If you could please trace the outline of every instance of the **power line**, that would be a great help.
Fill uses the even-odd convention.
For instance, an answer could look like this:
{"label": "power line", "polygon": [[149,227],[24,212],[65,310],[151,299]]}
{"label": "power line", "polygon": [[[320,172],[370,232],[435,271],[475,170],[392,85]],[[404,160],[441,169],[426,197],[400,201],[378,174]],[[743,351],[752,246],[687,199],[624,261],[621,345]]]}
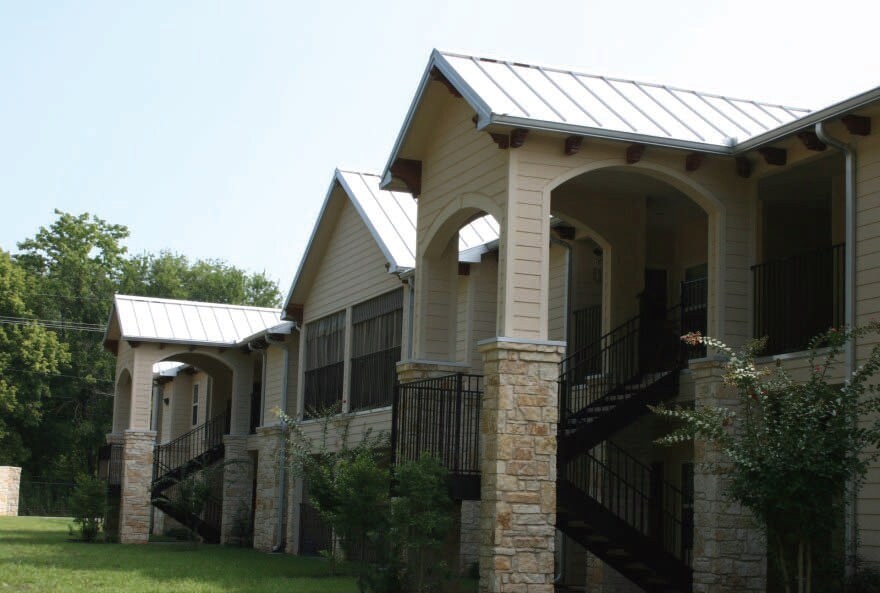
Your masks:
{"label": "power line", "polygon": [[98,324],[68,321],[26,318],[7,316],[0,316],[0,324],[25,326],[29,325],[33,325],[50,329],[56,329],[77,331],[104,332],[106,327],[102,324]]}
{"label": "power line", "polygon": [[11,373],[33,374],[51,377],[57,377],[73,379],[89,384],[98,384],[100,383],[113,385],[113,381],[105,379],[91,379],[81,376],[58,373],[54,373],[24,369],[8,368],[4,369],[2,374]]}

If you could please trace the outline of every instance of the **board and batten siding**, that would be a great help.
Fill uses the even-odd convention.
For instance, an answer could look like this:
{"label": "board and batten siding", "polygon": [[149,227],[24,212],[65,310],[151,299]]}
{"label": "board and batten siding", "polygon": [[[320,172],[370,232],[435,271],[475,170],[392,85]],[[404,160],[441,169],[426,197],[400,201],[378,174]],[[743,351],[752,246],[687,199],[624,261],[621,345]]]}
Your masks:
{"label": "board and batten siding", "polygon": [[387,273],[386,259],[363,220],[349,200],[345,198],[319,269],[304,301],[304,323],[308,323],[394,289],[401,289],[402,285],[397,276]]}

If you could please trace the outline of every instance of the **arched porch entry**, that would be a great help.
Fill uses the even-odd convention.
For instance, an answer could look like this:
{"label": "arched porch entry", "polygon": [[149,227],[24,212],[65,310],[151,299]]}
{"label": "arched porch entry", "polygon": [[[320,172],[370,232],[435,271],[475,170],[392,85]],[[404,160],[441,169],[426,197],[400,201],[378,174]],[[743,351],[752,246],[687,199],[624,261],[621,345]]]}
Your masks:
{"label": "arched porch entry", "polygon": [[[723,325],[721,299],[723,280],[722,250],[724,209],[718,198],[686,176],[662,166],[646,163],[624,166],[617,161],[595,163],[570,171],[549,183],[543,193],[550,198],[552,214],[576,229],[571,245],[573,259],[590,260],[581,254],[596,248],[590,244],[578,245],[579,241],[588,239],[597,243],[601,251],[602,333],[606,333],[646,309],[670,308],[685,299],[701,301],[705,309],[702,330],[716,336]],[[573,288],[570,298],[574,309],[591,298],[584,295],[585,275],[597,276],[596,271],[573,265],[568,285]]]}
{"label": "arched porch entry", "polygon": [[[651,567],[656,578],[688,583],[694,536],[694,452],[689,443],[675,448],[659,448],[652,443],[669,429],[650,414],[646,405],[672,400],[691,401],[694,397],[693,381],[684,372],[688,358],[703,356],[703,352],[683,348],[680,335],[693,330],[715,335],[721,325],[719,299],[722,276],[723,210],[717,199],[684,176],[657,165],[624,166],[618,161],[592,164],[564,174],[545,189],[561,239],[570,249],[571,261],[567,277],[572,325],[560,376],[559,475],[559,504],[564,508],[593,508],[591,519],[598,524],[625,500],[639,501],[617,518],[644,535],[631,538],[609,530],[599,534],[631,557]],[[638,584],[640,578],[579,530],[577,512],[559,518],[565,584],[582,586],[585,581],[613,586],[620,573]],[[589,340],[577,334],[587,329],[573,321],[585,307],[598,307],[601,332],[591,327]],[[601,470],[608,492],[599,492],[584,476]],[[652,559],[667,553],[669,561],[665,566],[652,566]]]}
{"label": "arched porch entry", "polygon": [[497,335],[498,320],[499,260],[500,250],[498,208],[491,200],[470,196],[460,202],[452,204],[435,218],[420,244],[417,266],[413,337],[413,359],[455,364],[464,370],[481,373],[482,360],[477,347],[479,342]]}

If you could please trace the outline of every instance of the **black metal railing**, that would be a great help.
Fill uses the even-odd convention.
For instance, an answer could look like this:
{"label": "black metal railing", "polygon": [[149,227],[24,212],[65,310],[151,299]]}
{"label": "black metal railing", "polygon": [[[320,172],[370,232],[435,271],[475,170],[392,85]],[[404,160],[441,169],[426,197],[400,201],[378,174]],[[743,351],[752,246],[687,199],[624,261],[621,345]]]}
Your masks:
{"label": "black metal railing", "polygon": [[351,359],[350,393],[349,410],[352,411],[391,406],[396,380],[396,363],[400,360],[401,348],[397,346],[392,348],[372,353]]}
{"label": "black metal railing", "polygon": [[624,391],[635,392],[651,385],[658,379],[657,374],[681,367],[685,354],[681,338],[681,306],[677,305],[667,311],[665,316],[651,319],[644,315],[634,317],[605,335],[595,344],[564,359],[560,364],[559,388],[560,398],[560,422],[565,423],[569,417],[612,393]]}
{"label": "black metal railing", "polygon": [[[694,280],[681,282],[680,287],[681,321],[681,334],[698,333],[705,336],[707,332],[708,288],[708,278],[702,278]],[[686,346],[686,354],[688,359],[706,357],[706,348],[702,345]]]}
{"label": "black metal railing", "polygon": [[169,442],[155,447],[154,453],[153,482],[187,465],[198,457],[223,445],[223,437],[225,433],[227,424],[227,415],[225,412]]}
{"label": "black metal railing", "polygon": [[691,518],[685,511],[694,504],[680,489],[665,481],[658,472],[610,442],[606,442],[562,464],[560,468],[560,478],[565,480],[583,494],[592,498],[617,517],[642,534],[659,543],[665,551],[686,563],[690,561],[691,555],[693,523]]}
{"label": "black metal railing", "polygon": [[778,260],[763,263],[751,267],[754,287],[753,316],[754,337],[767,337],[766,354],[774,354],[805,350],[812,337],[833,327],[840,327],[844,322],[845,291],[844,281],[845,244],[838,244],[830,247]]}
{"label": "black metal railing", "polygon": [[394,463],[418,459],[422,454],[427,453],[437,457],[452,475],[480,475],[479,440],[480,409],[483,391],[483,376],[458,373],[397,385],[392,417],[392,454]]}
{"label": "black metal railing", "polygon": [[19,485],[18,516],[40,516],[67,517],[71,516],[69,499],[75,487],[74,483],[43,480],[22,480]]}
{"label": "black metal railing", "polygon": [[335,408],[341,404],[343,385],[344,362],[340,361],[329,365],[305,371],[304,376],[304,418],[311,418],[321,417],[324,413]]}
{"label": "black metal railing", "polygon": [[584,357],[589,358],[588,348],[597,343],[601,336],[602,323],[601,314],[601,305],[593,305],[572,312],[571,317],[571,326],[569,339],[571,346],[571,352],[579,352],[584,353]]}
{"label": "black metal railing", "polygon": [[299,556],[317,556],[323,551],[332,552],[334,548],[334,541],[332,528],[326,524],[316,509],[307,503],[300,503],[299,508],[300,513],[299,522]]}

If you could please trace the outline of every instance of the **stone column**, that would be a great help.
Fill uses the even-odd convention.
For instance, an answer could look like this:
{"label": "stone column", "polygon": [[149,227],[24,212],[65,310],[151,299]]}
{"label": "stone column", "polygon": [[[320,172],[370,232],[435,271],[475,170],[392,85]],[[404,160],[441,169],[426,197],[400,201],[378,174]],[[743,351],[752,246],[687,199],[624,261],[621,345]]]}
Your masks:
{"label": "stone column", "polygon": [[254,548],[261,551],[271,551],[279,539],[278,526],[278,519],[284,508],[278,508],[278,491],[279,481],[282,476],[282,455],[285,433],[282,424],[257,428],[259,447],[258,466],[255,471],[257,476],[257,487],[254,526]]}
{"label": "stone column", "polygon": [[0,516],[17,516],[19,505],[20,479],[21,471],[21,467],[4,466],[0,466]]}
{"label": "stone column", "polygon": [[[722,460],[716,448],[698,440],[694,445],[694,510],[693,593],[763,593],[766,589],[766,543],[758,524],[749,511],[732,502],[724,494],[726,480],[711,468]],[[723,384],[724,362],[717,359],[708,358],[690,363],[695,386],[695,404],[698,408],[722,406],[735,409],[739,406],[737,391]]]}
{"label": "stone column", "polygon": [[221,544],[241,544],[251,516],[250,511],[253,485],[252,480],[253,470],[247,450],[247,435],[225,435],[224,439],[225,451],[225,466],[223,470],[223,483],[221,537]]}
{"label": "stone column", "polygon": [[123,434],[121,492],[119,524],[119,542],[125,544],[140,544],[148,542],[151,507],[151,486],[153,466],[153,451],[156,441],[156,431],[126,430]]}
{"label": "stone column", "polygon": [[485,384],[480,425],[481,446],[480,593],[553,593],[556,504],[556,430],[558,419],[557,375],[565,343],[495,338],[479,345],[485,364]]}

